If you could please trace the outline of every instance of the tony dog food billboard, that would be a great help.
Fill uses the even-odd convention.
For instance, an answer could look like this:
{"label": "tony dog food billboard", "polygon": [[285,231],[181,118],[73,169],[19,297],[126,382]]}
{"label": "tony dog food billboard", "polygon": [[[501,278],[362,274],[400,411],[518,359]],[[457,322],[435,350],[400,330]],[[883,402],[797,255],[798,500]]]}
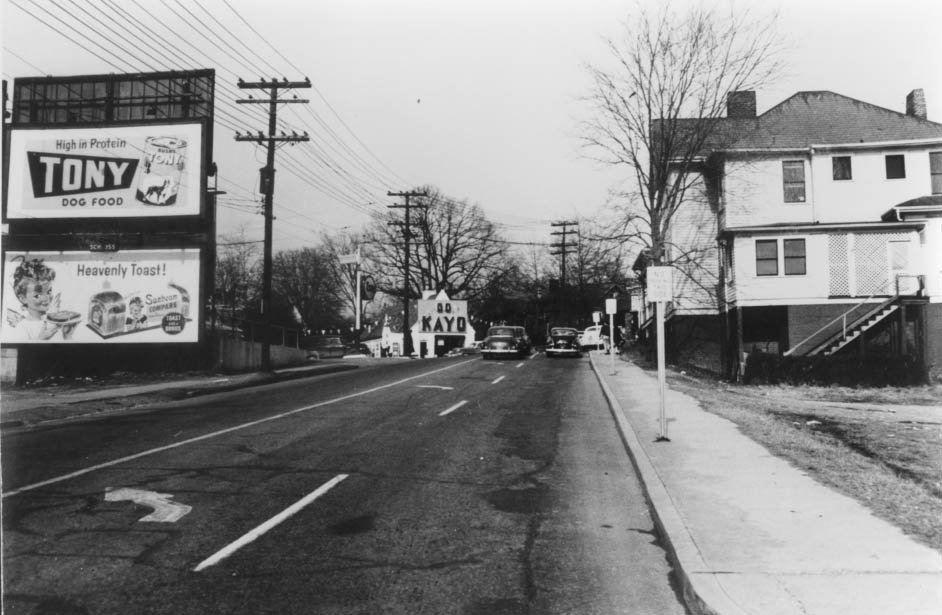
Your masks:
{"label": "tony dog food billboard", "polygon": [[3,256],[3,319],[0,323],[0,343],[79,343],[86,344],[199,342],[200,318],[200,249],[166,249],[162,250],[134,250],[108,253],[8,251]]}
{"label": "tony dog food billboard", "polygon": [[202,169],[204,139],[202,122],[87,128],[14,128],[10,135],[9,188],[6,219],[135,217],[200,215],[204,175]]}

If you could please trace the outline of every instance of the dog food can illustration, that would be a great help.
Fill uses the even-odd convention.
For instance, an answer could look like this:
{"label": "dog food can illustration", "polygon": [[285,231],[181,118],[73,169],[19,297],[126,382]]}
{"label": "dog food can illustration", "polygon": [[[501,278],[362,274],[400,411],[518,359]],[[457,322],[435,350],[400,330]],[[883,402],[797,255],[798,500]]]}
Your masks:
{"label": "dog food can illustration", "polygon": [[147,137],[143,158],[143,167],[138,184],[136,196],[139,201],[148,205],[167,206],[175,204],[186,162],[187,142],[179,137]]}

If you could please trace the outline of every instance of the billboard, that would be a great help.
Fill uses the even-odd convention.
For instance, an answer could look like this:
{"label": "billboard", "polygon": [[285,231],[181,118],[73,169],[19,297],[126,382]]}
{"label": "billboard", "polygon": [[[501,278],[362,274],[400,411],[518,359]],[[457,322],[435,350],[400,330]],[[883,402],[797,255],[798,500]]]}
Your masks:
{"label": "billboard", "polygon": [[204,174],[202,167],[204,142],[202,122],[85,128],[12,128],[10,136],[9,182],[6,219],[121,218],[164,216],[197,216],[201,214]]}
{"label": "billboard", "polygon": [[450,300],[443,297],[443,299],[423,300],[417,301],[417,315],[419,327],[418,332],[423,333],[466,335],[470,327],[469,326],[466,300]]}
{"label": "billboard", "polygon": [[200,316],[200,249],[166,249],[111,252],[58,252],[8,251],[4,253],[2,308],[4,316],[0,324],[0,342],[5,344],[22,343],[71,343],[90,344],[139,343],[191,343],[199,341]]}

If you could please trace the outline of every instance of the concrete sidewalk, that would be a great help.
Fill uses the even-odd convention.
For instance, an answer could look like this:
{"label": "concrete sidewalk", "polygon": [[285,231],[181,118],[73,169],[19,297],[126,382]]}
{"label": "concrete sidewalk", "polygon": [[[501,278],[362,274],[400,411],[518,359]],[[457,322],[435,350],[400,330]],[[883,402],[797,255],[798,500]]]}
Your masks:
{"label": "concrete sidewalk", "polygon": [[879,519],[854,500],[830,490],[746,437],[730,421],[700,409],[696,399],[668,390],[666,397],[669,442],[658,442],[659,392],[656,378],[627,361],[617,360],[613,376],[609,357],[592,352],[591,361],[650,500],[657,525],[671,555],[692,612],[726,615],[936,615],[942,612],[942,554],[913,541],[895,527]]}

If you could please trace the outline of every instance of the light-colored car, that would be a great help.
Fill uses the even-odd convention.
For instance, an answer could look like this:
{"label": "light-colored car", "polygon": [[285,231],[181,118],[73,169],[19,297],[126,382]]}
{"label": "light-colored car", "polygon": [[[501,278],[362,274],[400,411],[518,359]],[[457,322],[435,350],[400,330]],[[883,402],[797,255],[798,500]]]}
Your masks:
{"label": "light-colored car", "polygon": [[319,335],[308,340],[305,346],[307,350],[307,358],[313,360],[319,360],[329,358],[339,358],[344,356],[347,352],[347,348],[340,336],[327,336]]}
{"label": "light-colored car", "polygon": [[583,350],[590,349],[600,349],[604,348],[608,337],[602,335],[602,325],[595,325],[586,328],[579,337],[579,345]]}

